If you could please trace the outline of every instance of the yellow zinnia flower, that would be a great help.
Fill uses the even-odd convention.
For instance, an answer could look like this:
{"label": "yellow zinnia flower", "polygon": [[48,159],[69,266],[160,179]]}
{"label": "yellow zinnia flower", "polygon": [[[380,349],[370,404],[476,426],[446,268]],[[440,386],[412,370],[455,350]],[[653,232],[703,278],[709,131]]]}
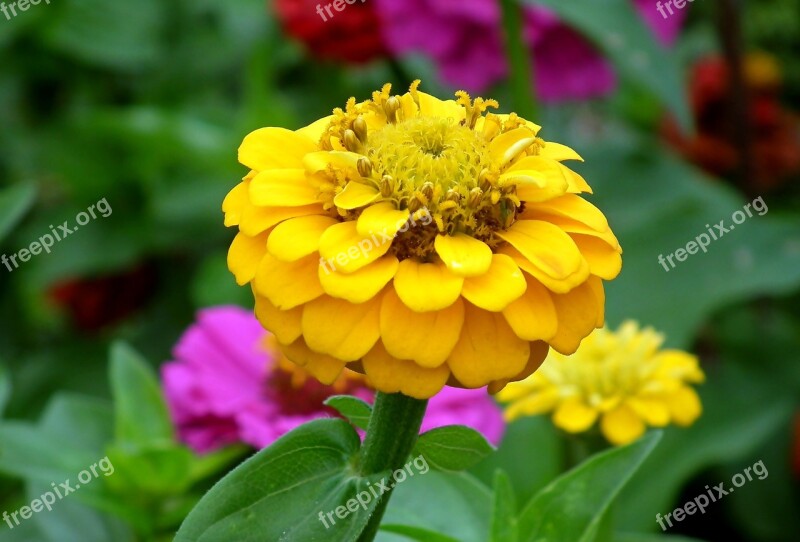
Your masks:
{"label": "yellow zinnia flower", "polygon": [[691,425],[701,414],[702,408],[698,395],[687,383],[699,383],[705,381],[696,356],[677,350],[659,350],[664,338],[650,327],[640,330],[636,322],[626,320],[615,333],[605,328],[596,330],[584,341],[574,355],[567,356],[554,352],[550,354],[537,372],[526,380],[511,384],[498,394],[498,400],[509,404],[504,414],[508,421],[521,417],[552,412],[555,425],[573,434],[589,430],[600,416],[600,428],[605,438],[617,446],[628,443],[643,435],[646,425],[661,427],[673,423],[683,426]]}
{"label": "yellow zinnia flower", "polygon": [[446,384],[471,388],[489,385],[492,391],[532,373],[546,356],[549,345],[564,354],[575,350],[582,339],[603,322],[604,298],[602,279],[613,279],[621,269],[621,249],[603,214],[577,194],[591,191],[585,180],[560,162],[581,159],[572,149],[537,138],[540,127],[517,116],[486,113],[496,102],[457,93],[457,100],[442,101],[417,90],[418,80],[403,96],[392,96],[389,84],[362,104],[350,98],[346,107],[298,131],[265,127],[246,136],[239,150],[239,161],[252,170],[224,199],[225,225],[240,228],[229,250],[228,264],[239,284],[252,283],[258,319],[275,334],[286,356],[325,383],[333,382],[346,365],[366,375],[372,387],[387,393],[401,392],[415,398],[431,398]]}

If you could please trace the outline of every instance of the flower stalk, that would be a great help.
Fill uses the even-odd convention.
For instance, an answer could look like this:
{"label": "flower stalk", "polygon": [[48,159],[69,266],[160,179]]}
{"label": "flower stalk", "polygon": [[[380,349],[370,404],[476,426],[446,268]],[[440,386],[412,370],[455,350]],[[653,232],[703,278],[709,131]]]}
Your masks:
{"label": "flower stalk", "polygon": [[[402,468],[415,445],[427,406],[427,400],[420,400],[409,397],[401,393],[389,394],[378,391],[362,449],[359,467],[360,475],[366,476]],[[368,523],[358,540],[360,542],[370,542],[374,539],[391,495],[390,491],[382,497]]]}

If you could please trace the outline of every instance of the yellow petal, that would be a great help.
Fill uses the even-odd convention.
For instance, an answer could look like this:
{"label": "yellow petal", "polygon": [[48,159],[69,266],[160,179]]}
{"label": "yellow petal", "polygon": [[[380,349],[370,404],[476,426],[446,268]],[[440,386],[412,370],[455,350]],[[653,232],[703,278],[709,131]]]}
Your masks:
{"label": "yellow petal", "polygon": [[427,312],[415,312],[405,306],[392,288],[387,290],[382,302],[380,320],[382,341],[389,354],[398,359],[412,360],[422,367],[435,368],[445,362],[459,338],[464,320],[464,302],[458,298],[455,303],[443,310]]}
{"label": "yellow petal", "polygon": [[226,227],[239,225],[244,208],[249,202],[249,181],[243,181],[234,187],[226,196],[222,205],[222,209],[225,215],[224,222]]}
{"label": "yellow petal", "polygon": [[595,328],[601,328],[605,322],[605,295],[603,282],[599,277],[591,276],[587,279],[587,283],[590,287],[595,297],[595,301],[598,309],[597,319],[595,323]]}
{"label": "yellow petal", "polygon": [[501,391],[510,382],[515,382],[527,379],[537,371],[546,359],[549,351],[549,345],[543,341],[533,341],[529,343],[530,349],[530,354],[528,360],[524,369],[512,378],[492,381],[487,388],[490,394],[495,394]]}
{"label": "yellow petal", "polygon": [[340,170],[350,169],[357,170],[357,164],[359,159],[364,156],[353,152],[333,151],[317,151],[303,156],[303,165],[308,173],[315,173],[327,170],[330,165],[335,169]]}
{"label": "yellow petal", "polygon": [[509,256],[502,254],[493,254],[490,267],[483,275],[465,278],[462,292],[462,296],[475,305],[488,311],[497,312],[504,310],[509,304],[518,299],[525,293],[527,287],[525,277],[520,269]]}
{"label": "yellow petal", "polygon": [[319,267],[319,279],[325,292],[330,296],[347,300],[352,303],[362,303],[376,296],[393,277],[397,270],[399,263],[396,257],[390,255],[386,255],[374,262],[352,273],[339,273],[327,261]]}
{"label": "yellow petal", "polygon": [[486,273],[492,262],[492,251],[485,243],[471,236],[461,233],[454,235],[439,235],[435,238],[434,246],[437,253],[450,271],[457,275],[465,277],[480,275]]}
{"label": "yellow petal", "polygon": [[505,308],[503,314],[507,321],[518,337],[528,341],[541,340],[549,340],[556,334],[558,327],[558,319],[554,304],[550,295],[545,287],[533,278],[527,276],[527,288],[524,294]]}
{"label": "yellow petal", "polygon": [[324,132],[326,131],[334,117],[333,115],[329,115],[314,122],[303,128],[297,130],[296,133],[303,136],[312,141],[319,142]]}
{"label": "yellow petal", "polygon": [[[557,280],[563,280],[581,270],[583,258],[576,245],[566,233],[551,224],[541,221],[521,220],[514,223],[508,231],[498,231],[497,235],[512,245],[541,272]],[[588,268],[583,280],[588,275]]]}
{"label": "yellow petal", "polygon": [[540,212],[526,207],[525,211],[519,215],[519,219],[534,220],[540,220],[551,223],[568,233],[572,233],[596,237],[603,240],[620,253],[622,253],[621,247],[616,237],[613,233],[610,228],[601,231],[595,230],[587,225],[572,219],[561,216],[549,215]]}
{"label": "yellow petal", "polygon": [[663,399],[644,396],[637,396],[631,397],[627,400],[627,405],[642,419],[649,425],[657,427],[664,427],[670,422],[670,412],[668,406]]}
{"label": "yellow petal", "polygon": [[364,303],[354,304],[347,301],[330,297],[325,295],[305,305],[302,320],[303,335],[309,348],[316,352],[326,354],[347,362],[359,360],[374,346],[380,335],[380,296]]}
{"label": "yellow petal", "polygon": [[619,445],[625,445],[637,439],[644,434],[646,428],[643,422],[632,409],[624,404],[622,404],[615,409],[604,414],[601,421],[601,429],[603,434],[612,444]]}
{"label": "yellow petal", "polygon": [[566,193],[569,185],[559,163],[553,160],[539,156],[530,156],[518,161],[499,177],[499,186],[505,186],[511,184],[517,185],[517,195],[522,201],[536,202],[549,200],[562,195]]}
{"label": "yellow petal", "polygon": [[280,345],[280,349],[289,360],[302,367],[322,383],[326,385],[332,385],[339,377],[346,364],[344,361],[335,358],[329,355],[317,353],[311,350],[301,338],[290,345]]}
{"label": "yellow petal", "polygon": [[317,204],[295,207],[258,207],[248,203],[245,207],[239,226],[241,231],[248,235],[257,235],[276,225],[290,218],[305,216],[322,214],[324,212],[321,204]]}
{"label": "yellow petal", "polygon": [[228,251],[227,261],[229,270],[234,274],[236,281],[239,285],[243,285],[251,281],[255,276],[259,264],[266,253],[267,237],[266,233],[253,237],[248,236],[241,232],[236,235]]}
{"label": "yellow petal", "polygon": [[307,182],[304,169],[274,169],[260,172],[252,181],[250,187],[250,199],[253,204],[259,206],[286,207],[295,207],[308,205],[319,202],[317,189],[312,186]]}
{"label": "yellow petal", "polygon": [[384,255],[391,248],[392,238],[386,239],[382,235],[364,236],[358,235],[356,222],[350,221],[336,224],[328,228],[320,238],[319,251],[325,264],[338,272],[351,273],[375,261]]}
{"label": "yellow petal", "polygon": [[419,102],[419,116],[446,118],[450,118],[456,123],[465,118],[465,111],[463,107],[459,105],[453,100],[442,100],[426,93],[417,90],[416,95]]}
{"label": "yellow petal", "polygon": [[341,209],[350,210],[362,207],[371,203],[378,199],[381,195],[379,190],[370,184],[363,183],[354,181],[350,181],[339,194],[334,197],[334,204]]}
{"label": "yellow petal", "polygon": [[313,254],[293,262],[283,262],[267,253],[260,262],[253,284],[256,293],[268,298],[273,305],[282,310],[287,310],[317,298],[324,293],[317,277],[319,262],[318,254]]}
{"label": "yellow petal", "polygon": [[[522,417],[534,416],[551,411],[557,404],[560,396],[557,387],[551,387],[535,393],[527,397],[512,402],[504,411],[504,417],[506,421],[510,422]],[[511,389],[515,384],[511,384],[504,390],[499,392],[497,396],[500,401],[506,402],[508,400],[502,395],[507,391]]]}
{"label": "yellow petal", "polygon": [[598,319],[598,303],[597,298],[591,286],[586,282],[565,294],[551,294],[558,317],[558,329],[554,337],[548,341],[555,350],[566,355],[572,355],[578,348],[580,342],[594,330]]}
{"label": "yellow petal", "polygon": [[428,399],[441,391],[450,376],[450,372],[446,364],[435,368],[422,368],[411,361],[396,359],[389,354],[379,341],[375,346],[363,359],[363,366],[370,386],[385,393],[402,393],[407,396],[419,399]]}
{"label": "yellow petal", "polygon": [[559,165],[568,183],[569,187],[568,189],[570,193],[576,194],[583,193],[587,193],[592,194],[593,192],[589,185],[581,175],[560,163]]}
{"label": "yellow petal", "polygon": [[313,215],[294,218],[284,221],[273,229],[269,236],[267,248],[270,253],[281,261],[292,262],[318,251],[320,238],[327,228],[339,222],[328,216]]}
{"label": "yellow petal", "polygon": [[620,273],[622,265],[622,259],[620,253],[605,242],[597,237],[574,234],[569,237],[571,237],[586,260],[589,266],[590,273],[606,280],[610,280],[615,278]]}
{"label": "yellow petal", "polygon": [[370,206],[365,209],[359,217],[357,221],[357,232],[361,235],[366,237],[375,234],[384,234],[388,236],[394,237],[397,233],[408,221],[410,214],[409,210],[398,210],[392,202],[384,201]]}
{"label": "yellow petal", "polygon": [[560,216],[574,220],[587,225],[596,231],[605,231],[610,229],[606,218],[600,210],[593,205],[576,194],[565,194],[565,195],[555,199],[540,203],[532,203],[526,207],[525,213],[540,213],[550,215]]}
{"label": "yellow petal", "polygon": [[528,342],[518,338],[500,313],[488,312],[467,303],[465,309],[465,319],[460,338],[447,362],[455,378],[464,386],[470,388],[482,387],[493,381],[513,378],[524,369],[530,355],[530,347]]}
{"label": "yellow petal", "polygon": [[540,152],[540,156],[560,161],[571,160],[577,160],[582,162],[584,161],[577,152],[572,149],[571,148],[556,142],[546,142]]}
{"label": "yellow petal", "polygon": [[502,167],[506,166],[521,153],[531,146],[536,140],[535,134],[528,127],[519,127],[502,134],[494,138],[489,144],[488,150],[493,161]]}
{"label": "yellow petal", "polygon": [[587,280],[587,276],[589,276],[589,266],[585,259],[581,256],[581,266],[575,273],[564,279],[555,279],[546,274],[511,245],[505,245],[498,248],[498,253],[505,254],[511,257],[518,266],[546,287],[547,289],[557,293],[565,293],[570,291]]}
{"label": "yellow petal", "polygon": [[558,407],[554,413],[553,418],[554,424],[568,432],[575,433],[585,432],[596,422],[599,413],[594,409],[585,404],[583,400],[577,397],[572,397],[564,400]]}
{"label": "yellow petal", "polygon": [[668,405],[673,421],[677,424],[683,426],[691,425],[702,414],[702,405],[699,396],[693,388],[687,386],[683,386],[667,397]]}
{"label": "yellow petal", "polygon": [[285,311],[283,311],[274,306],[268,299],[259,295],[255,295],[255,315],[263,327],[275,335],[279,343],[287,345],[292,343],[300,337],[302,332],[301,327],[302,307],[298,307]]}
{"label": "yellow petal", "polygon": [[412,259],[406,259],[401,262],[394,279],[394,287],[399,297],[407,307],[416,312],[424,312],[441,310],[453,304],[460,297],[464,279],[450,272],[443,263],[420,263]]}
{"label": "yellow petal", "polygon": [[295,168],[302,167],[302,157],[307,153],[318,150],[315,141],[295,132],[281,128],[269,128],[256,130],[245,137],[238,151],[239,162],[254,170],[261,171],[270,169]]}

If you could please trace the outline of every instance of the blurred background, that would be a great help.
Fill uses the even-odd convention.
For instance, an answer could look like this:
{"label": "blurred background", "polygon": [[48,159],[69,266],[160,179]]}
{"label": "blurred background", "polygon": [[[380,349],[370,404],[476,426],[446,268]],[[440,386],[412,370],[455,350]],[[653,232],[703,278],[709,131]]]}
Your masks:
{"label": "blurred background", "polygon": [[[115,340],[129,342],[156,371],[199,308],[225,304],[252,307],[251,292],[236,285],[226,266],[226,252],[234,233],[222,227],[221,201],[246,172],[235,159],[242,136],[261,126],[301,127],[355,96],[362,100],[388,80],[399,93],[419,77],[424,90],[443,98],[460,89],[500,100],[503,113],[515,109],[543,126],[542,137],[574,147],[586,160],[577,168],[595,189],[591,201],[605,212],[625,251],[622,276],[607,286],[607,321],[613,327],[629,317],[665,333],[667,345],[697,352],[708,379],[700,388],[705,414],[691,429],[668,429],[661,444],[623,493],[615,518],[619,532],[661,532],[654,518],[762,459],[770,476],[731,495],[703,514],[686,518],[669,533],[711,541],[789,542],[800,539],[800,14],[800,0],[702,0],[684,4],[626,0],[522,1],[516,18],[503,20],[498,0],[360,0],[329,12],[312,0],[141,0],[136,3],[98,0],[54,0],[0,13],[0,254],[13,255],[104,199],[113,213],[90,220],[45,252],[0,268],[0,510],[17,510],[44,480],[63,479],[46,470],[48,452],[93,444],[97,460],[111,436],[95,422],[110,408],[109,347]],[[12,530],[0,523],[0,541],[116,541],[157,539],[140,534],[172,531],[212,477],[196,484],[142,485],[141,480],[118,479],[115,491],[129,496],[125,513],[107,501],[77,498]],[[499,454],[474,474],[489,481],[494,464],[505,466],[523,498],[532,494],[558,473],[555,431],[536,418],[511,427]],[[667,272],[658,261],[760,197],[768,208]],[[21,454],[28,449],[42,450],[42,457]]]}

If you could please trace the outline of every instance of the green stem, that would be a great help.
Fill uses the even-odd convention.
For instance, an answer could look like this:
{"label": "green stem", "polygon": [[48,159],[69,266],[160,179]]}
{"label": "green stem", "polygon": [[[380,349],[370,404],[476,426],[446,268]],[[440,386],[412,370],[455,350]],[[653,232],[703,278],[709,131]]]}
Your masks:
{"label": "green stem", "polygon": [[[360,457],[359,471],[363,477],[389,471],[394,471],[404,466],[416,442],[427,405],[427,400],[417,400],[401,394],[386,394],[378,391]],[[379,501],[367,525],[357,542],[371,542],[375,538],[391,494],[387,493]]]}
{"label": "green stem", "polygon": [[501,0],[502,18],[506,43],[506,53],[511,70],[510,79],[512,95],[515,109],[519,115],[529,120],[536,119],[537,110],[533,84],[534,80],[533,65],[523,38],[523,14],[522,9],[517,0]]}

